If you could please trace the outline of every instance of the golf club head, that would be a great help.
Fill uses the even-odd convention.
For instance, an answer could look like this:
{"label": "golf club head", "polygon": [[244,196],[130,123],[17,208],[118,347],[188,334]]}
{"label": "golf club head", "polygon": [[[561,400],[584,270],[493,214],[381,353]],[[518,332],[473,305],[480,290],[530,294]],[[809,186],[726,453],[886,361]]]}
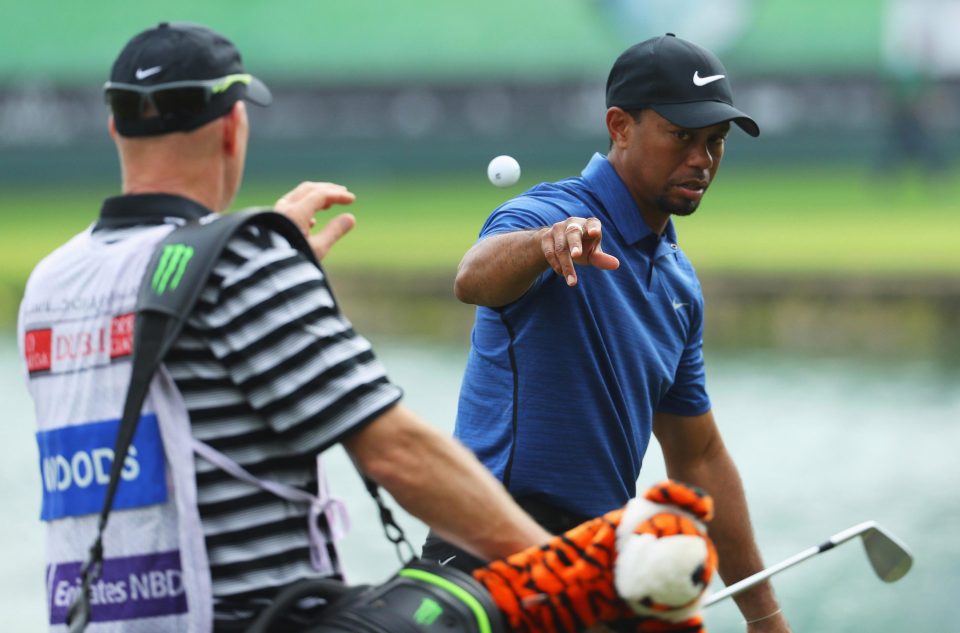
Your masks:
{"label": "golf club head", "polygon": [[897,581],[907,573],[912,565],[913,557],[904,544],[880,526],[875,523],[864,531],[861,536],[866,553],[875,572],[879,578],[888,583]]}

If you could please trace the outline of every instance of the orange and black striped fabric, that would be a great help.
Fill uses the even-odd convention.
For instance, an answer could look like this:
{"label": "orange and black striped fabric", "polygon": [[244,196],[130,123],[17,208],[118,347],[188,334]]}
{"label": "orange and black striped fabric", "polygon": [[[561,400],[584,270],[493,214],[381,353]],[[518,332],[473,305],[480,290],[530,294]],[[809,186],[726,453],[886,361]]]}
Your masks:
{"label": "orange and black striped fabric", "polygon": [[[497,560],[475,571],[474,576],[490,592],[512,630],[527,633],[571,633],[585,630],[599,623],[610,623],[616,630],[637,633],[705,633],[701,617],[697,615],[678,623],[650,617],[640,617],[617,593],[614,583],[617,529],[624,515],[623,508],[586,522],[538,547],[533,547],[506,558]],[[664,506],[663,510],[644,520],[632,530],[637,534],[651,534],[658,538],[681,534],[700,536],[707,541],[708,559],[702,571],[703,588],[708,585],[717,564],[716,551],[703,530],[688,516],[671,512],[671,507],[679,508],[706,522],[713,516],[713,500],[700,490],[672,481],[666,481],[651,488],[644,496],[647,500]],[[644,603],[646,607],[655,611],[669,607]]]}

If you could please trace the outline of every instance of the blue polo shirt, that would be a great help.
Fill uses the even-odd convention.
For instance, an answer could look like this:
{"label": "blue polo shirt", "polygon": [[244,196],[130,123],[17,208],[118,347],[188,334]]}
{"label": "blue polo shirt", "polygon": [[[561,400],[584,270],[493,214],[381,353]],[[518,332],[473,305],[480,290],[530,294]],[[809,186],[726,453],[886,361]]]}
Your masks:
{"label": "blue polo shirt", "polygon": [[539,185],[496,209],[481,228],[480,239],[496,234],[548,226],[571,217],[597,217],[603,224],[603,249],[620,260],[620,269],[609,271],[578,265],[578,284],[571,288],[549,268],[523,297],[503,308],[478,307],[469,357],[461,389],[455,433],[506,486],[515,497],[534,496],[581,516],[595,516],[622,505],[632,496],[650,438],[654,411],[696,416],[710,410],[702,355],[703,297],[694,269],[678,246],[672,222],[659,238],[646,224],[628,190],[604,155],[596,154],[579,177]]}

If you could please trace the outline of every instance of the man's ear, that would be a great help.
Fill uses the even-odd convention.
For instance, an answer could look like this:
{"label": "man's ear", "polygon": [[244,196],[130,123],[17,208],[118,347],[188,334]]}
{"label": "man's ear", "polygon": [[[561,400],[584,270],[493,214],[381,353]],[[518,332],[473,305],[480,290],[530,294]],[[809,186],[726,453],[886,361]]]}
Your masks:
{"label": "man's ear", "polygon": [[222,118],[223,122],[223,146],[224,150],[229,156],[235,156],[241,146],[240,134],[242,134],[243,125],[243,121],[245,117],[245,106],[242,100],[238,100],[227,114]]}
{"label": "man's ear", "polygon": [[624,147],[628,144],[630,136],[633,132],[635,122],[633,117],[627,112],[621,108],[615,106],[608,109],[606,115],[606,123],[609,136],[614,147]]}

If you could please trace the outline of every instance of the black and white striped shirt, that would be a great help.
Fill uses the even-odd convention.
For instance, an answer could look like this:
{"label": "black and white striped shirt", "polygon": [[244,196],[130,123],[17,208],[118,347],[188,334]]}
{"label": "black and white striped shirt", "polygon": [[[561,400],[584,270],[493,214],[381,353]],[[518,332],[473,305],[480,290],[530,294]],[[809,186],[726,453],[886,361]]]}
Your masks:
{"label": "black and white striped shirt", "polygon": [[[164,363],[184,397],[195,436],[239,463],[258,478],[285,483],[312,492],[316,492],[316,455],[352,430],[375,418],[398,401],[402,392],[387,379],[367,340],[356,334],[336,304],[323,273],[279,236],[249,227],[229,243],[184,330]],[[305,506],[293,504],[235,479],[199,457],[196,461],[199,511],[207,545],[217,617],[241,617],[290,582],[317,575],[311,566]]]}
{"label": "black and white striped shirt", "polygon": [[[184,397],[194,436],[238,463],[255,476],[316,493],[316,455],[396,404],[402,395],[400,389],[388,381],[367,340],[356,334],[336,303],[322,271],[277,234],[248,226],[228,243],[184,329],[163,363]],[[289,502],[235,479],[198,456],[195,460],[199,511],[211,569],[217,631],[245,630],[244,622],[286,585],[317,574],[311,565],[306,506]],[[105,200],[92,234],[107,244],[128,238],[153,225],[202,219],[212,213],[196,201],[173,194],[150,193],[118,196]],[[336,493],[337,481],[331,481],[332,493]]]}

